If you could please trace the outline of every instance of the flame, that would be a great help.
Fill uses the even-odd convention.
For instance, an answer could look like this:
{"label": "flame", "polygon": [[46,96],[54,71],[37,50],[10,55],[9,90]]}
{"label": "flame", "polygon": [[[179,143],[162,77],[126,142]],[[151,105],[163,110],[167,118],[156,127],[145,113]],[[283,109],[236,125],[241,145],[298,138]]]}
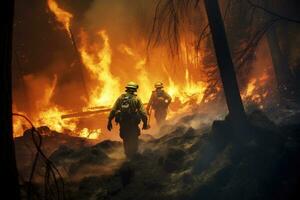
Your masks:
{"label": "flame", "polygon": [[[64,130],[64,129],[68,129],[74,131],[76,127],[76,126],[75,122],[65,121],[61,120],[61,115],[66,111],[64,110],[59,108],[51,103],[51,98],[53,97],[55,89],[57,85],[57,75],[54,75],[54,78],[51,83],[47,84],[44,85],[44,90],[41,94],[39,100],[37,100],[36,105],[35,105],[38,111],[38,112],[34,114],[33,119],[34,117],[34,124],[37,126],[47,126],[51,129],[60,132]],[[28,80],[30,81],[34,81],[32,77]]]}
{"label": "flame", "polygon": [[37,119],[34,123],[38,126],[47,126],[52,130],[54,130],[58,132],[62,132],[66,129],[68,129],[72,131],[75,131],[76,127],[76,122],[74,121],[63,120],[62,121],[61,116],[64,112],[65,111],[61,111],[59,108],[55,107],[50,107],[49,109],[42,111],[38,114]]}
{"label": "flame", "polygon": [[195,103],[199,104],[204,96],[205,91],[207,87],[207,85],[205,82],[199,81],[195,82],[190,79],[190,77],[188,69],[186,67],[185,74],[185,84],[181,85],[176,85],[170,76],[169,78],[168,76],[169,84],[166,91],[167,91],[170,96],[174,99],[176,97],[178,97],[181,102],[181,103],[185,103],[190,100],[194,100],[196,101]]}
{"label": "flame", "polygon": [[140,95],[140,97],[143,102],[147,102],[149,100],[153,87],[153,83],[151,82],[149,78],[151,77],[149,73],[146,70],[146,58],[142,56],[137,53],[131,48],[128,46],[124,44],[122,44],[119,49],[125,54],[126,54],[131,57],[132,57],[135,62],[134,68],[135,68],[137,76],[137,81],[140,86],[140,88],[143,88],[143,92]]}
{"label": "flame", "polygon": [[[173,61],[179,68],[179,72],[175,77],[166,68],[165,63],[172,63],[161,55],[161,49],[159,49],[158,60],[155,64],[156,77],[153,76],[153,65],[150,65],[145,54],[140,50],[144,48],[143,43],[139,41],[134,44],[134,41],[123,42],[119,44],[111,43],[111,39],[105,29],[95,32],[97,33],[82,31],[79,34],[79,51],[83,65],[86,69],[87,83],[90,93],[87,102],[87,107],[110,107],[122,92],[121,83],[127,82],[132,80],[138,83],[140,87],[138,95],[144,103],[148,101],[156,81],[160,81],[164,83],[165,89],[170,96],[179,100],[182,112],[186,111],[194,105],[198,106],[202,102],[207,103],[215,99],[221,88],[217,86],[203,99],[209,84],[206,78],[207,75],[200,70],[202,57],[205,51],[199,51],[194,48],[194,37],[187,34],[188,42],[180,44],[180,61]],[[57,83],[56,75],[50,84],[45,85],[38,100],[35,103],[35,111],[30,117],[36,126],[47,126],[51,129],[59,132],[63,132],[67,129],[77,136],[92,139],[97,139],[101,137],[102,133],[102,129],[90,129],[87,127],[79,128],[79,119],[66,120],[68,119],[61,120],[61,116],[69,111],[51,102]],[[251,78],[242,95],[243,100],[256,103],[261,105],[263,101],[268,95],[267,90],[262,90],[269,78],[268,74],[264,74],[258,78]],[[66,11],[54,0],[47,0],[49,10],[54,14],[57,21],[67,32],[70,37],[72,37],[70,27],[73,14]],[[113,56],[117,57],[120,53],[128,59],[131,65],[129,70],[125,67],[121,75],[114,71],[116,68],[112,62]],[[17,134],[25,129],[26,123],[19,119],[14,119],[14,131],[18,132]],[[117,48],[120,52],[113,52],[111,44],[115,44]],[[197,70],[202,75],[195,78],[194,73]],[[178,115],[177,110],[172,113]]]}
{"label": "flame", "polygon": [[56,19],[59,23],[63,25],[63,26],[66,30],[69,36],[70,37],[71,37],[71,33],[70,28],[71,19],[73,18],[73,15],[70,13],[66,11],[59,7],[59,6],[55,0],[48,0],[47,2],[49,10],[55,15]]}
{"label": "flame", "polygon": [[102,133],[101,130],[102,129],[89,130],[88,128],[84,128],[80,131],[79,136],[81,137],[91,139],[98,139]]}
{"label": "flame", "polygon": [[[19,118],[21,117],[15,116],[13,114],[13,137],[18,137],[22,136],[24,131],[30,127],[28,125],[24,123],[23,119]],[[17,109],[15,104],[14,103],[12,107],[13,113],[23,114],[21,115],[26,115],[25,113],[17,111],[19,110]]]}
{"label": "flame", "polygon": [[253,80],[250,80],[247,86],[245,96],[246,97],[252,96],[256,86],[255,85],[257,80],[255,79],[251,79]]}
{"label": "flame", "polygon": [[[38,94],[39,99],[33,105],[35,108],[35,112],[29,115],[25,113],[18,110],[15,104],[13,106],[13,112],[21,114],[28,117],[31,121],[35,127],[47,126],[54,131],[63,133],[66,130],[73,132],[74,135],[81,137],[87,137],[85,134],[82,134],[83,131],[77,129],[78,119],[61,120],[61,116],[68,111],[64,109],[59,107],[51,102],[51,100],[54,94],[55,89],[57,85],[57,76],[55,75],[52,81],[34,77],[33,75],[29,75],[24,78],[30,83],[30,86],[35,92],[36,90],[35,87],[41,87],[39,86],[41,85],[45,86],[38,91],[39,95]],[[13,125],[14,137],[22,136],[24,131],[32,126],[24,119],[18,116],[13,116]],[[91,139],[96,137],[95,133],[87,135]],[[31,86],[35,86],[32,88]],[[97,132],[100,133],[100,131]]]}
{"label": "flame", "polygon": [[168,80],[169,84],[166,91],[167,91],[167,92],[173,99],[177,96],[179,95],[179,89],[177,85],[175,85],[175,84],[171,77],[168,77]]}
{"label": "flame", "polygon": [[[98,34],[103,41],[103,47],[99,48],[95,43],[90,45],[87,40],[87,36],[85,32],[81,31],[81,43],[80,52],[82,60],[85,66],[90,73],[91,77],[95,79],[99,82],[93,89],[89,101],[89,107],[98,106],[111,106],[115,100],[119,95],[120,88],[120,84],[118,79],[114,77],[110,71],[112,52],[110,47],[108,35],[107,35],[106,31],[99,31]],[[90,51],[89,47],[92,47],[92,51]]]}
{"label": "flame", "polygon": [[[153,78],[153,74],[148,65],[145,53],[141,53],[140,49],[146,47],[140,42],[133,48],[133,44],[129,45],[123,43],[117,44],[121,53],[133,62],[129,73],[124,70],[124,75],[113,74],[112,58],[113,54],[109,36],[105,30],[101,30],[96,32],[96,38],[93,33],[82,31],[79,34],[79,51],[83,65],[86,69],[88,78],[88,87],[90,92],[87,104],[87,107],[110,107],[123,91],[120,85],[120,80],[127,82],[131,80],[137,82],[140,86],[138,95],[144,103],[148,101],[156,81],[164,82],[166,91],[174,98],[178,97],[182,103],[188,102],[192,99],[199,103],[203,96],[206,85],[202,82],[192,80],[188,67],[195,65],[195,51],[191,52],[191,49],[189,45],[182,46],[182,53],[186,57],[183,65],[186,69],[184,76],[183,81],[179,81],[171,76],[169,72],[165,69],[158,67],[157,70],[161,70],[162,74],[166,74]],[[34,77],[27,76],[27,81],[30,82],[30,87],[36,87],[32,90],[35,93],[32,99],[36,99],[33,106],[33,110],[28,115],[36,127],[41,126],[47,126],[51,129],[58,132],[65,132],[65,130],[69,130],[77,136],[94,139],[100,137],[102,133],[102,129],[90,129],[87,127],[79,128],[79,119],[66,120],[68,119],[61,120],[61,116],[69,111],[51,101],[57,86],[57,76],[51,81],[47,80],[47,84],[38,84],[38,81],[34,81]],[[72,37],[70,28],[73,14],[63,9],[56,0],[47,0],[48,9],[53,13],[58,24],[62,26],[67,32],[70,37]],[[21,135],[24,130],[29,127],[22,119],[14,118],[14,129],[17,136]],[[37,89],[37,85],[42,85],[44,86]]]}
{"label": "flame", "polygon": [[269,92],[268,91],[266,85],[270,77],[269,76],[265,71],[261,76],[255,77],[250,79],[245,90],[244,91],[241,96],[244,101],[253,103],[257,105],[261,108],[265,107],[263,105],[264,101],[267,97]]}

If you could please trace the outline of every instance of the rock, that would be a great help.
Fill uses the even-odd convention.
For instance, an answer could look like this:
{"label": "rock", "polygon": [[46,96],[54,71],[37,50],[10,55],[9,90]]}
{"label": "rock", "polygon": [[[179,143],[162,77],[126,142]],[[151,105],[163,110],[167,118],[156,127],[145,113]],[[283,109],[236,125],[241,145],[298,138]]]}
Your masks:
{"label": "rock", "polygon": [[168,149],[165,155],[165,156],[160,158],[159,163],[162,164],[164,170],[169,173],[173,172],[180,169],[183,165],[184,159],[186,155],[186,153],[184,150],[177,148],[171,148],[169,149]]}
{"label": "rock", "polygon": [[32,136],[32,129],[28,129],[24,131],[23,136],[25,138],[33,137]]}
{"label": "rock", "polygon": [[101,189],[102,177],[92,176],[88,177],[84,177],[80,182],[78,187],[78,191],[79,198],[77,199],[85,199],[90,196],[96,191],[100,189]]}
{"label": "rock", "polygon": [[122,166],[119,171],[119,175],[120,175],[123,187],[125,187],[129,184],[130,184],[131,181],[135,174],[135,172],[133,168],[130,164],[129,162],[125,162]]}
{"label": "rock", "polygon": [[120,142],[108,140],[105,140],[95,145],[94,148],[98,148],[108,150],[112,149],[118,146],[122,145],[122,143]]}
{"label": "rock", "polygon": [[74,152],[74,150],[65,145],[61,145],[56,151],[51,154],[50,159],[56,162],[57,163],[58,163],[64,159],[65,159],[71,156]]}
{"label": "rock", "polygon": [[194,182],[194,179],[192,174],[190,173],[186,173],[182,176],[182,180],[184,184],[190,184]]}
{"label": "rock", "polygon": [[228,120],[215,120],[212,125],[212,134],[211,132],[210,138],[211,142],[215,144],[215,146],[221,149],[229,140],[233,139],[233,132],[232,128],[229,123]]}
{"label": "rock", "polygon": [[[79,154],[75,153],[74,152],[71,156],[74,160],[72,164],[70,165],[69,172],[70,174],[74,174],[80,169],[86,166],[89,166],[102,164],[106,163],[110,161],[110,159],[103,151],[96,148],[91,148],[84,152],[86,153],[80,152]],[[76,157],[76,154],[81,156]]]}
{"label": "rock", "polygon": [[37,129],[40,133],[42,135],[51,135],[52,132],[51,131],[49,127],[47,126],[40,126],[42,127],[38,127]]}
{"label": "rock", "polygon": [[254,127],[263,128],[264,130],[273,131],[277,131],[278,129],[278,128],[275,124],[275,123],[270,120],[261,110],[255,110],[247,116],[250,122]]}
{"label": "rock", "polygon": [[184,141],[185,140],[194,139],[195,136],[196,138],[196,133],[195,129],[191,128],[189,128],[185,133],[183,136]]}

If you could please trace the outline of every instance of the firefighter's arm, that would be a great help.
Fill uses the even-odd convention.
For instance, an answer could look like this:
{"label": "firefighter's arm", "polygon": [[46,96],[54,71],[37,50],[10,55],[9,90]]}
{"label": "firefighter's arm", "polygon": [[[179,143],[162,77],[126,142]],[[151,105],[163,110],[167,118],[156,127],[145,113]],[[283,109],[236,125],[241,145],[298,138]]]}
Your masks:
{"label": "firefighter's arm", "polygon": [[110,132],[111,131],[113,127],[112,126],[112,121],[116,114],[116,112],[119,106],[120,98],[118,98],[116,102],[114,104],[108,118],[107,128]]}

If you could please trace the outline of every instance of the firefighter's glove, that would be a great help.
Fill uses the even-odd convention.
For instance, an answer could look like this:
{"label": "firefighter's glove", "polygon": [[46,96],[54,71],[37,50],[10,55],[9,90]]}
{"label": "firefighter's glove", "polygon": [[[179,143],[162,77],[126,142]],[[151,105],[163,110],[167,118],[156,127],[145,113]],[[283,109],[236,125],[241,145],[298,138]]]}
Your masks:
{"label": "firefighter's glove", "polygon": [[142,129],[145,130],[149,129],[150,127],[150,125],[144,123]]}
{"label": "firefighter's glove", "polygon": [[112,124],[111,120],[109,120],[107,124],[107,128],[110,132],[111,131],[113,127]]}

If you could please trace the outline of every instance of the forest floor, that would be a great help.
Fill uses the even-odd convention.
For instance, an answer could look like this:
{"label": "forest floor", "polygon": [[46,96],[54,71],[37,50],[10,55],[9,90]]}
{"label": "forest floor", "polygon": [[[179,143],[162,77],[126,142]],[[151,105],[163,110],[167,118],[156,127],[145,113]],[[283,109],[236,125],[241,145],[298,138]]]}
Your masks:
{"label": "forest floor", "polygon": [[[271,121],[263,112],[255,110],[248,115],[251,126],[250,137],[246,138],[243,146],[234,137],[229,123],[226,119],[213,121],[212,125],[202,126],[198,128],[186,126],[191,121],[200,117],[196,114],[183,117],[174,125],[167,125],[160,130],[165,133],[159,137],[143,136],[140,142],[139,154],[134,158],[130,160],[125,159],[121,142],[108,140],[97,143],[93,141],[52,132],[46,126],[40,129],[48,133],[43,136],[43,150],[55,164],[64,178],[64,188],[66,199],[91,199],[100,200],[104,199],[121,200],[141,199],[145,200],[160,199],[164,200],[203,199],[244,199],[248,200],[257,199],[300,199],[299,189],[300,183],[300,127],[299,114],[292,114],[284,118],[280,123]],[[32,162],[35,155],[29,132],[22,137],[16,139],[16,149],[20,175],[21,173],[24,186],[30,174]],[[42,186],[44,175],[43,165],[39,163],[37,169],[35,179],[36,190],[43,194]]]}

